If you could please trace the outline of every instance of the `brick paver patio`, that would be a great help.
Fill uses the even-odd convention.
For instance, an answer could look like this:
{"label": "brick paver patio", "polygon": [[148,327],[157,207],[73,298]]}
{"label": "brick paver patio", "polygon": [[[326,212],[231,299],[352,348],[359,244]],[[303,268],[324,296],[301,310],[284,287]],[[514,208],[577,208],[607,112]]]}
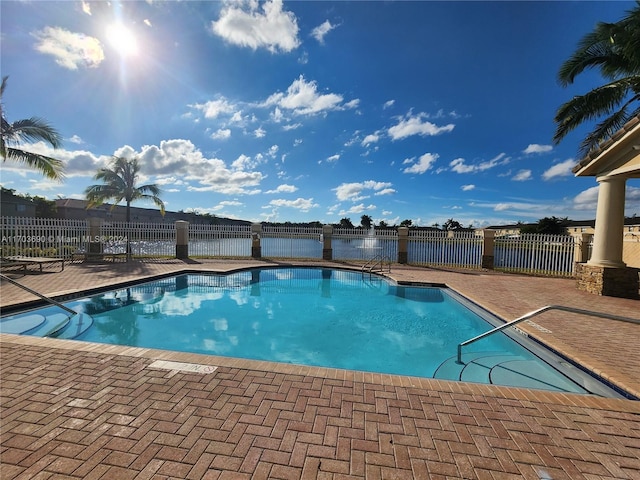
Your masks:
{"label": "brick paver patio", "polygon": [[[640,479],[640,402],[636,401],[298,366],[154,350],[0,334],[0,478],[5,479],[245,479],[384,479],[388,478],[551,479]],[[640,319],[640,301],[593,296],[575,290],[574,281],[474,272],[460,273],[394,266],[390,275],[399,280],[444,283],[507,320],[548,304],[561,304]],[[640,394],[640,325],[559,312],[547,312],[521,328],[633,394]],[[213,261],[186,264],[175,261],[104,265],[68,265],[62,272],[15,276],[29,287],[50,295],[65,295],[82,288],[102,286],[186,269],[221,271],[269,262],[247,261]],[[153,362],[159,359],[218,367],[198,373],[158,368]],[[30,300],[30,295],[2,282],[2,307]]]}

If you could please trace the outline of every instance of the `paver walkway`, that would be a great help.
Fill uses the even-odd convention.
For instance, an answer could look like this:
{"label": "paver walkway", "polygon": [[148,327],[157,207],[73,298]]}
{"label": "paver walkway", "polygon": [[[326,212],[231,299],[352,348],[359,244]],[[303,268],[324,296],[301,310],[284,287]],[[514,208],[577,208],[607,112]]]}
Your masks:
{"label": "paver walkway", "polygon": [[[0,477],[4,479],[130,479],[231,479],[268,478],[291,479],[463,478],[476,479],[640,479],[640,402],[636,401],[314,368],[152,350],[2,334],[0,340]],[[399,279],[445,283],[508,320],[551,302],[639,318],[640,301],[591,296],[574,290],[572,281],[489,274],[464,274],[395,266],[391,275]],[[524,326],[545,341],[601,371],[601,375],[638,392],[640,326],[565,313],[538,317],[535,324]],[[97,286],[187,268],[217,270],[260,264],[256,262],[209,262],[191,265],[171,263],[95,266],[69,265],[64,272],[22,277],[23,283],[49,294],[63,294],[88,285]],[[194,372],[158,368],[157,359],[218,367]],[[3,282],[1,302],[4,306],[30,298]]]}

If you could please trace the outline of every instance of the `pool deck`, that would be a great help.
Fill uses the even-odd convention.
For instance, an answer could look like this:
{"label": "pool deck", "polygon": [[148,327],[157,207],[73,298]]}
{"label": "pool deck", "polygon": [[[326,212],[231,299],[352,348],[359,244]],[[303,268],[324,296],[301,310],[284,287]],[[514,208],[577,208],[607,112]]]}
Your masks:
{"label": "pool deck", "polygon": [[[609,398],[301,366],[5,334],[0,334],[0,477],[4,479],[333,479],[640,479],[640,401]],[[640,319],[640,300],[600,297],[575,290],[575,281],[481,272],[458,272],[394,265],[389,276],[398,281],[445,284],[507,321],[547,305],[560,305]],[[553,310],[519,325],[522,330],[635,396],[640,397],[640,325]],[[98,288],[185,270],[223,272],[240,268],[281,264],[346,266],[336,262],[279,262],[244,260],[152,260],[132,263],[70,264],[63,270],[7,273],[25,285],[49,296],[65,296],[87,288]],[[33,301],[35,297],[2,280],[1,307]],[[158,360],[217,367],[186,371],[151,363]]]}

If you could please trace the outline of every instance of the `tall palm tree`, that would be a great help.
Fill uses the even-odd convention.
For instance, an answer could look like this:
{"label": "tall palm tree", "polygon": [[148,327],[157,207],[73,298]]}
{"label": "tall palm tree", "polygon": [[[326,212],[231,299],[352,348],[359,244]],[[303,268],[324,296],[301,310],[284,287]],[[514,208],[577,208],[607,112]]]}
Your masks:
{"label": "tall palm tree", "polygon": [[48,178],[60,181],[64,178],[62,161],[45,155],[28,152],[17,147],[25,141],[44,141],[54,148],[59,148],[62,144],[62,138],[59,133],[41,118],[33,117],[9,123],[5,116],[5,112],[1,102],[7,83],[8,76],[4,76],[0,86],[0,114],[1,120],[0,153],[3,162],[9,160],[25,164],[30,168],[38,170]]}
{"label": "tall palm tree", "polygon": [[572,56],[562,64],[558,76],[560,84],[566,87],[574,82],[575,77],[587,69],[598,68],[607,83],[583,95],[577,96],[560,106],[555,115],[556,129],[553,141],[557,144],[571,131],[585,122],[604,117],[585,138],[580,145],[580,154],[584,156],[610,137],[632,118],[640,114],[640,0],[637,0],[637,5],[622,19],[616,23],[598,23],[594,31],[584,36]]}
{"label": "tall palm tree", "polygon": [[90,186],[84,191],[88,202],[87,208],[103,204],[107,200],[114,200],[113,209],[117,203],[124,200],[126,204],[126,221],[130,223],[130,206],[132,202],[139,200],[150,199],[159,207],[162,215],[166,212],[163,201],[159,198],[160,190],[157,185],[151,184],[136,186],[138,179],[140,168],[137,158],[128,159],[121,157],[114,157],[111,164],[111,168],[101,168],[94,177],[95,180],[100,180],[105,183]]}

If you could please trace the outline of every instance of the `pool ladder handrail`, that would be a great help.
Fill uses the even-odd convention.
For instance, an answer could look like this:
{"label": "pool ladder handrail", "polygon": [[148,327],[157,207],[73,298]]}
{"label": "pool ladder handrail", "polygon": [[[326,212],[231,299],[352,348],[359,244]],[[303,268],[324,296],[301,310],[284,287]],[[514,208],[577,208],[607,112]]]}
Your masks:
{"label": "pool ladder handrail", "polygon": [[559,305],[548,305],[525,314],[518,318],[470,339],[460,343],[457,347],[457,358],[456,363],[463,364],[462,359],[462,348],[486,337],[522,322],[552,309],[591,316],[640,324],[640,319],[635,319],[627,317],[597,312],[576,308]]}
{"label": "pool ladder handrail", "polygon": [[4,279],[24,290],[44,300],[49,303],[62,309],[71,314],[69,318],[79,313],[54,300],[18,282],[3,274],[0,274],[0,278]]}
{"label": "pool ladder handrail", "polygon": [[380,267],[380,272],[384,271],[384,263],[386,260],[388,267],[387,272],[390,273],[391,269],[391,260],[389,256],[380,254],[375,256],[370,259],[363,265],[361,269],[362,273],[365,273],[365,270],[368,270],[368,273],[371,274],[378,264]]}

